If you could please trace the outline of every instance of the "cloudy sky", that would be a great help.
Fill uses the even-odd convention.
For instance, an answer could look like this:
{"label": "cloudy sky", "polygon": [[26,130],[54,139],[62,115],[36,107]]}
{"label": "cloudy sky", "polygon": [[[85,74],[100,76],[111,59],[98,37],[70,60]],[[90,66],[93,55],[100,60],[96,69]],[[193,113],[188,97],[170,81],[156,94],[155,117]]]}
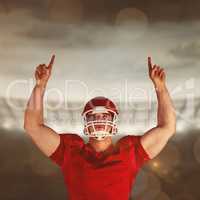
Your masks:
{"label": "cloudy sky", "polygon": [[200,37],[200,16],[199,12],[200,5],[199,1],[152,1],[153,3],[142,1],[111,1],[95,1],[65,0],[53,1],[48,0],[38,1],[6,1],[0,1],[0,22],[1,26],[0,37],[0,54],[1,58],[0,79],[0,96],[10,95],[14,97],[27,98],[34,84],[34,71],[37,65],[44,63],[48,63],[52,54],[56,55],[52,76],[47,87],[54,90],[49,90],[49,98],[62,98],[66,96],[71,100],[81,101],[96,95],[104,95],[117,100],[125,101],[135,95],[139,95],[144,100],[149,93],[155,96],[152,84],[147,73],[147,56],[152,56],[153,62],[166,69],[168,86],[173,98],[184,98],[188,93],[192,93],[196,96],[200,96],[200,91],[197,87],[200,83]]}

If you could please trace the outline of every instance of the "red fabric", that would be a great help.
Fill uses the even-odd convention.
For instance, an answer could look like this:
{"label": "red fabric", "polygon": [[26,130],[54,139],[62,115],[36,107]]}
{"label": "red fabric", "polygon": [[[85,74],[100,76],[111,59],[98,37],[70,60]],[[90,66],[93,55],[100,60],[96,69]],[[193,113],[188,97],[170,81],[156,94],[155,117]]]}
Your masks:
{"label": "red fabric", "polygon": [[83,139],[78,134],[60,134],[60,143],[55,151],[50,157],[50,159],[61,167],[70,200],[128,200],[137,173],[142,166],[150,159],[147,153],[142,146],[140,140],[141,136],[128,135],[123,137],[103,152],[96,152],[90,144],[90,143],[85,144]]}

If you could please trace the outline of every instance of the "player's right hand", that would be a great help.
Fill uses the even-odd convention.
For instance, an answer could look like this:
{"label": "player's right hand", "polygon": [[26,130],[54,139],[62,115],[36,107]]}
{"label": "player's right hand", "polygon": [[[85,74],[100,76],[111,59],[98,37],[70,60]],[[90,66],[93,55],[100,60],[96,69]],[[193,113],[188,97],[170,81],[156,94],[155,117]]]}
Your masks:
{"label": "player's right hand", "polygon": [[54,54],[51,58],[51,60],[49,64],[48,65],[44,64],[40,64],[39,67],[38,65],[35,71],[35,73],[36,85],[39,86],[45,87],[50,77],[52,69],[53,64],[54,62],[55,56]]}

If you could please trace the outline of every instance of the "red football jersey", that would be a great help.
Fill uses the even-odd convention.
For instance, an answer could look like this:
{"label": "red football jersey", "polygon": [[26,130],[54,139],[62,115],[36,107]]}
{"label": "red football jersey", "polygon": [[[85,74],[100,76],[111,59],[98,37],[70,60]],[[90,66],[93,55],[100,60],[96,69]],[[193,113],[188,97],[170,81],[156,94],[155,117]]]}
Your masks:
{"label": "red football jersey", "polygon": [[90,143],[86,143],[78,134],[60,134],[60,144],[50,158],[52,160],[60,166],[62,171],[70,200],[127,200],[129,199],[133,184],[137,173],[144,163],[151,159],[150,158],[140,142],[141,136],[128,135],[121,138],[116,143],[111,145],[103,152],[96,152]]}

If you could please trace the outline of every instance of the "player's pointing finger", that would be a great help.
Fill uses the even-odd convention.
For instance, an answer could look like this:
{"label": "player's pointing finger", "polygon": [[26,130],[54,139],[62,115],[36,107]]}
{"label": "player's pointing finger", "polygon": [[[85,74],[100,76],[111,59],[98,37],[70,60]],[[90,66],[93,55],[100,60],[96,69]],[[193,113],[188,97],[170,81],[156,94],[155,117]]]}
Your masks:
{"label": "player's pointing finger", "polygon": [[151,69],[152,68],[151,57],[148,57],[148,65]]}
{"label": "player's pointing finger", "polygon": [[151,57],[148,57],[148,63],[149,73],[149,75],[152,69]]}
{"label": "player's pointing finger", "polygon": [[54,54],[51,58],[50,62],[48,66],[48,67],[51,71],[55,58],[55,56]]}

